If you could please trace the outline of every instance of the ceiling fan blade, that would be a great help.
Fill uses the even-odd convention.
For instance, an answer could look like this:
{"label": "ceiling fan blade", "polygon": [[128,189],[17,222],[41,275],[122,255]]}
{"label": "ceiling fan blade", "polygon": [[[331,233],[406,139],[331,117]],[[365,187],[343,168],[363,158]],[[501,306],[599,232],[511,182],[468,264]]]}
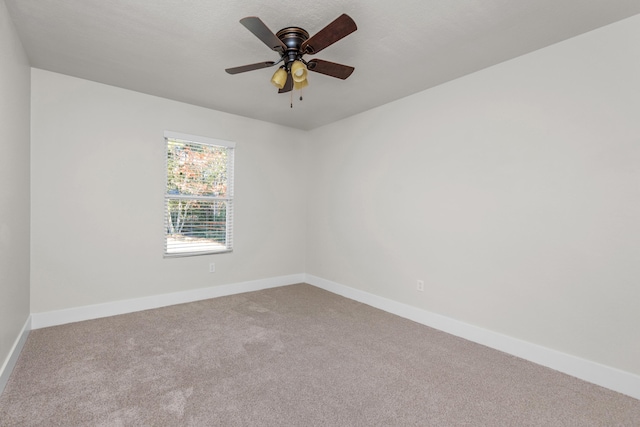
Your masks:
{"label": "ceiling fan blade", "polygon": [[345,14],[344,13],[313,36],[301,44],[301,51],[307,54],[315,54],[357,30],[357,27],[352,18]]}
{"label": "ceiling fan blade", "polygon": [[271,49],[275,51],[282,52],[286,51],[286,47],[280,39],[257,17],[246,17],[240,20],[240,23],[250,31]]}
{"label": "ceiling fan blade", "polygon": [[308,70],[344,80],[350,76],[356,68],[332,62],[319,59],[313,59],[307,62],[307,66]]}
{"label": "ceiling fan blade", "polygon": [[293,79],[291,73],[289,72],[287,76],[287,79],[285,84],[283,88],[278,90],[278,93],[285,93],[290,92],[293,88]]}
{"label": "ceiling fan blade", "polygon": [[271,67],[276,63],[272,61],[266,61],[268,62],[263,62],[236,67],[225,69],[226,72],[230,74],[236,74],[254,70]]}

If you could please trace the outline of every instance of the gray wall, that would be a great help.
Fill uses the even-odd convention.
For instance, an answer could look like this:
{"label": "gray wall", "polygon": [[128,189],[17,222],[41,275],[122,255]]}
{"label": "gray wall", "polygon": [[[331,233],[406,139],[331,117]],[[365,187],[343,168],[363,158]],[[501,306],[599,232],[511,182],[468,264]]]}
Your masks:
{"label": "gray wall", "polygon": [[30,192],[30,110],[30,71],[29,64],[5,5],[4,0],[0,0],[0,129],[2,153],[0,157],[0,369],[5,363],[10,352],[29,316],[29,304]]}
{"label": "gray wall", "polygon": [[[303,131],[296,130],[41,70],[32,69],[32,205],[31,312],[37,313],[253,280],[304,273],[305,228],[303,166]],[[182,258],[163,258],[163,221],[165,182],[165,130],[180,132],[236,142],[234,248],[232,253]],[[216,262],[216,273],[209,273],[209,262]]]}
{"label": "gray wall", "polygon": [[[307,273],[532,343],[640,375],[640,285],[640,54],[640,19],[639,15],[311,132],[308,156]],[[416,291],[416,280],[425,281],[425,292]]]}

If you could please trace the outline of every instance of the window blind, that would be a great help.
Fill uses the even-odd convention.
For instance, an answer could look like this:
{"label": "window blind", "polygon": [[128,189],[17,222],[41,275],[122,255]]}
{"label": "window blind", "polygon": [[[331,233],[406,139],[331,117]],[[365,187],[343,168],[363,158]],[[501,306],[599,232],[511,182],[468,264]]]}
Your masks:
{"label": "window blind", "polygon": [[164,221],[165,227],[165,256],[185,256],[227,252],[233,250],[233,186],[234,144],[230,142],[172,132],[165,132],[166,152],[166,184]]}

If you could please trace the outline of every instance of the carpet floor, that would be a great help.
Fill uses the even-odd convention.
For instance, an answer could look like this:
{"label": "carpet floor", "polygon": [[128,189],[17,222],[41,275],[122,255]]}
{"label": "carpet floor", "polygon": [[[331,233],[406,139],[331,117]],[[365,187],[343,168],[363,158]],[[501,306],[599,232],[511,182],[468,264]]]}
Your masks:
{"label": "carpet floor", "polygon": [[300,284],[35,330],[31,332],[0,400],[0,426],[476,426],[640,426],[640,401],[523,360],[447,334],[305,284]]}

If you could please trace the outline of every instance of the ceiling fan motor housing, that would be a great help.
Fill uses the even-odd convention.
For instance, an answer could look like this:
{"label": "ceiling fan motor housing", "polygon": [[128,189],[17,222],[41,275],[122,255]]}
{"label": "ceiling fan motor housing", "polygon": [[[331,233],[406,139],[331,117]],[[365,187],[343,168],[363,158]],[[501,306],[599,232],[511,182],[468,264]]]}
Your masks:
{"label": "ceiling fan motor housing", "polygon": [[276,35],[283,43],[287,48],[283,55],[284,62],[287,69],[290,69],[290,66],[294,61],[302,58],[304,52],[301,52],[301,47],[304,41],[306,41],[309,37],[309,33],[304,29],[297,27],[287,27],[277,32]]}

